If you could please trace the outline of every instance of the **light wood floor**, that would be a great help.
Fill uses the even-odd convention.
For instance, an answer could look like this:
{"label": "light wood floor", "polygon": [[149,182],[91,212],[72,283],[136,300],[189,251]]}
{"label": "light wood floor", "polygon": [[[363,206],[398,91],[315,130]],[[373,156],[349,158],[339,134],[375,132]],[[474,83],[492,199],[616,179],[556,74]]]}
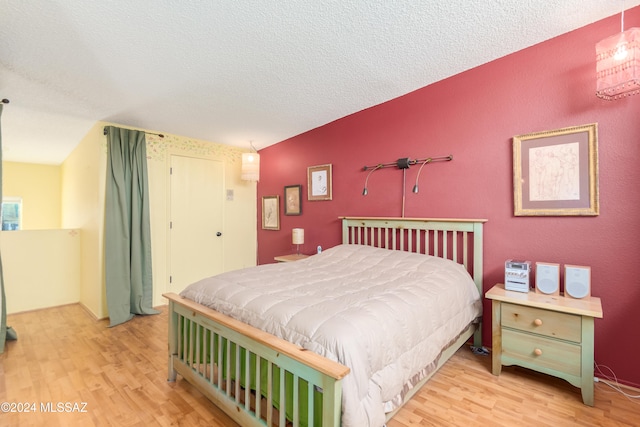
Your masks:
{"label": "light wood floor", "polygon": [[[0,403],[9,402],[16,409],[27,408],[36,412],[0,413],[0,426],[202,426],[227,427],[236,425],[189,384],[179,378],[175,384],[166,382],[167,315],[164,307],[160,315],[138,317],[124,325],[109,329],[106,321],[96,321],[79,305],[65,306],[9,316],[9,323],[19,334],[19,341],[8,342],[4,354],[0,355]],[[490,357],[476,356],[463,347],[392,420],[387,427],[402,427],[414,425],[439,426],[640,426],[640,404],[612,391],[605,384],[596,384],[595,407],[591,408],[582,404],[579,390],[563,381],[515,367],[504,367],[501,377],[494,377],[490,371]],[[58,401],[62,407],[84,412],[43,412],[48,408],[58,409]]]}

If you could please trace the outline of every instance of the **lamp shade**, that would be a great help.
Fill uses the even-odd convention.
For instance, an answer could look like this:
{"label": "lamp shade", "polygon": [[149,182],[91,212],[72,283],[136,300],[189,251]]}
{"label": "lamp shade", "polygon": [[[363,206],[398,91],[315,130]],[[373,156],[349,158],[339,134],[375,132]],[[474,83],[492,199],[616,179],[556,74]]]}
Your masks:
{"label": "lamp shade", "polygon": [[627,96],[640,93],[640,28],[632,28],[628,30],[607,38],[596,44],[597,74],[597,86],[596,95],[600,98],[608,100],[618,99]]}
{"label": "lamp shade", "polygon": [[292,231],[292,243],[297,245],[304,244],[304,229],[300,228],[294,228]]}
{"label": "lamp shade", "polygon": [[243,152],[242,156],[241,179],[249,181],[259,181],[260,161],[260,155],[254,152],[244,153]]}

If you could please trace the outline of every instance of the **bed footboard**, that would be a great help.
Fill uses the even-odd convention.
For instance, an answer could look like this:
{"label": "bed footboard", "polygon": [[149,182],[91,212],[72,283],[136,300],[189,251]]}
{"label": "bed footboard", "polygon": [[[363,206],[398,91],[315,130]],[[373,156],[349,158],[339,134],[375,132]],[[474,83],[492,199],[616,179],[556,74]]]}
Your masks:
{"label": "bed footboard", "polygon": [[169,301],[169,341],[168,358],[169,368],[168,379],[174,382],[178,373],[198,389],[239,424],[245,426],[293,426],[340,426],[342,389],[341,379],[349,373],[349,368],[214,311],[170,292],[164,295]]}

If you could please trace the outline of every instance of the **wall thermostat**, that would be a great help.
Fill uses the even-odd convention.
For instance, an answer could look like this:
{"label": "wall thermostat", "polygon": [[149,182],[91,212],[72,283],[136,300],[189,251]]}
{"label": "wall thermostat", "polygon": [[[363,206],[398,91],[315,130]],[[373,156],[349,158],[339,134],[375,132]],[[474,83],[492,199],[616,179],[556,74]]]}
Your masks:
{"label": "wall thermostat", "polygon": [[522,261],[510,259],[505,262],[505,289],[520,292],[529,292],[530,284],[531,261]]}

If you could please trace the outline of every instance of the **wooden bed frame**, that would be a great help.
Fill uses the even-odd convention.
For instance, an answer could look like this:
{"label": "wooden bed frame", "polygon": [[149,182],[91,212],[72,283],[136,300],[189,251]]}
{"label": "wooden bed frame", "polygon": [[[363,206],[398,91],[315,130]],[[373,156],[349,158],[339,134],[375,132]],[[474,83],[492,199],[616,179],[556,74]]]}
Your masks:
{"label": "wooden bed frame", "polygon": [[[169,328],[168,349],[169,381],[175,381],[178,373],[242,426],[258,426],[313,425],[320,415],[324,427],[339,426],[341,422],[342,379],[349,373],[349,368],[189,300],[169,292],[163,296],[169,300]],[[472,276],[482,296],[483,238],[483,219],[454,219],[341,217],[343,243],[360,244],[432,255],[450,259],[464,265]],[[473,336],[474,346],[481,346],[481,323],[476,323],[465,330],[453,344],[443,350],[434,370],[411,389],[404,398],[405,402],[463,345]],[[387,420],[394,416],[397,411],[387,414]],[[251,390],[263,390],[259,394]]]}

